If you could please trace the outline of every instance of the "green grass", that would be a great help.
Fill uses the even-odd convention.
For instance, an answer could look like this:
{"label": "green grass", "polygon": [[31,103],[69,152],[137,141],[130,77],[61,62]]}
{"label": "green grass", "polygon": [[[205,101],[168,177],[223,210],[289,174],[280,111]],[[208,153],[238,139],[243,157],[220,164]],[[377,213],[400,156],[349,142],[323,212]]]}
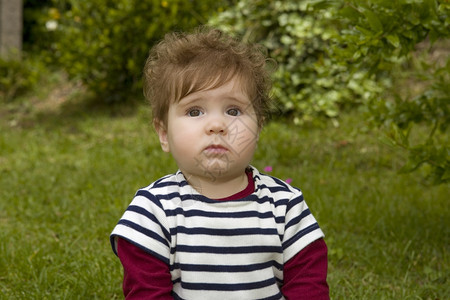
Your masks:
{"label": "green grass", "polygon": [[[71,105],[77,95],[72,95],[66,105],[54,110],[36,110],[32,101],[1,105],[0,114],[0,299],[121,299],[121,265],[110,249],[108,237],[136,190],[176,168],[171,158],[160,150],[157,138],[150,126],[148,108],[140,105],[137,109],[110,108],[88,105]],[[448,204],[449,185],[431,186],[425,185],[420,173],[397,174],[403,160],[402,155],[378,142],[379,132],[366,128],[362,115],[354,112],[343,116],[338,127],[325,122],[322,128],[296,128],[279,121],[272,122],[263,130],[253,165],[261,169],[268,165],[273,166],[273,175],[282,178],[293,178],[293,184],[301,188],[310,207],[324,231],[329,249],[329,281],[332,299],[450,299],[449,275],[450,216]]]}

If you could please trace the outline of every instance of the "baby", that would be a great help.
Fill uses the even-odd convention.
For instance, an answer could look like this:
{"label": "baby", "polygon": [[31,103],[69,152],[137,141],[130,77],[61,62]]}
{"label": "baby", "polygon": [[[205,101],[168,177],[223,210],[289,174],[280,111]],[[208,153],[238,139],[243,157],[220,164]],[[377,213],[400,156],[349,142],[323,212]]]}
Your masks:
{"label": "baby", "polygon": [[301,191],[278,179],[261,173],[250,165],[270,103],[269,91],[271,84],[266,65],[267,58],[258,46],[241,42],[215,29],[203,27],[192,33],[171,33],[152,49],[144,70],[144,92],[151,104],[153,112],[153,123],[159,138],[162,150],[172,155],[179,169],[176,173],[165,176],[138,191],[111,235],[112,248],[120,259],[124,269],[123,291],[127,299],[330,299],[327,281],[327,248],[323,239],[324,235],[304,200]]}

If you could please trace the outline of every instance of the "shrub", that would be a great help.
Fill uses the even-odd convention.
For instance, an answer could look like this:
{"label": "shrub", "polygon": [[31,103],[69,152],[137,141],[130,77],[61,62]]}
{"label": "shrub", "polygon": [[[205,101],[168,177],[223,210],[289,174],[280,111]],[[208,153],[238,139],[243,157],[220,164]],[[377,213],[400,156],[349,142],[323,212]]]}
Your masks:
{"label": "shrub", "polygon": [[[427,39],[432,42],[450,37],[450,5],[448,1],[426,0],[366,0],[334,1],[324,0],[282,1],[240,0],[236,6],[229,9],[212,19],[211,23],[254,42],[262,43],[269,49],[271,56],[280,64],[274,75],[274,95],[279,102],[282,112],[294,115],[294,124],[312,120],[322,115],[336,118],[342,106],[353,106],[363,103],[370,113],[370,118],[390,127],[388,133],[391,143],[402,146],[410,156],[403,170],[414,170],[424,164],[429,166],[429,174],[436,183],[450,181],[450,146],[447,138],[437,140],[436,133],[446,131],[449,121],[449,61],[442,66],[430,66],[421,70],[420,78],[425,80],[424,88],[409,98],[404,95],[392,97],[399,90],[397,76],[405,71],[418,44]],[[428,137],[422,141],[414,144],[409,141],[414,123],[431,128]]]}
{"label": "shrub", "polygon": [[11,101],[18,96],[28,91],[36,85],[44,68],[42,64],[39,60],[30,58],[29,56],[24,54],[22,57],[15,55],[8,56],[8,58],[0,58],[0,101],[5,102]]}
{"label": "shrub", "polygon": [[153,0],[149,1],[131,0],[96,0],[88,1],[66,0],[63,5],[58,1],[54,0],[55,7],[60,9],[61,18],[53,23],[59,33],[59,37],[55,45],[55,54],[58,61],[65,69],[71,77],[80,79],[98,98],[108,102],[126,101],[141,92],[141,75],[143,66],[150,47],[156,42],[161,39],[166,32],[174,30],[188,30],[200,24],[205,23],[208,17],[229,1],[224,0],[220,1],[195,1],[183,0],[165,1]]}
{"label": "shrub", "polygon": [[362,102],[378,94],[381,90],[368,72],[364,69],[348,72],[347,68],[340,64],[335,64],[328,52],[331,40],[339,34],[335,14],[337,8],[326,1],[305,1],[289,0],[285,1],[241,0],[236,6],[232,7],[211,20],[210,23],[253,42],[259,42],[269,49],[270,55],[277,63],[278,67],[273,76],[274,84],[273,93],[280,105],[280,109],[283,114],[293,114],[294,123],[299,124],[312,121],[319,116],[336,117],[342,105],[351,105]]}
{"label": "shrub", "polygon": [[[450,31],[450,4],[446,1],[427,0],[417,1],[387,1],[364,0],[366,1],[346,1],[338,13],[344,29],[336,38],[334,45],[335,61],[345,66],[351,71],[357,69],[366,69],[379,78],[391,77],[394,81],[393,88],[387,90],[383,97],[374,98],[367,104],[372,119],[386,128],[387,137],[386,141],[405,150],[407,154],[407,160],[402,171],[413,171],[424,165],[427,176],[433,183],[450,182],[450,143],[446,132],[450,123],[450,91],[448,83],[450,79],[449,71],[450,65],[448,50]],[[446,52],[440,60],[433,59],[431,51],[435,42],[443,44]],[[429,132],[423,132],[423,128],[427,128]]]}
{"label": "shrub", "polygon": [[23,50],[21,53],[13,51],[0,57],[0,102],[9,102],[13,100],[34,88],[38,83],[43,73],[47,74],[47,66],[43,63],[49,61],[39,54],[48,51],[51,41],[44,24],[42,23],[45,18],[42,14],[47,11],[52,0],[25,0],[23,6]]}

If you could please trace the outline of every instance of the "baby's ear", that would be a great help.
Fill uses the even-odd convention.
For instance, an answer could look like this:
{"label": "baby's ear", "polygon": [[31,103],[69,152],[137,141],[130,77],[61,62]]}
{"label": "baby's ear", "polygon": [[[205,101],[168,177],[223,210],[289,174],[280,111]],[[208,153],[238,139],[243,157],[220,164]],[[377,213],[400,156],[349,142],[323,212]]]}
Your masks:
{"label": "baby's ear", "polygon": [[159,137],[161,147],[164,152],[170,152],[170,150],[168,140],[167,131],[166,126],[163,121],[156,119],[153,122],[154,127]]}

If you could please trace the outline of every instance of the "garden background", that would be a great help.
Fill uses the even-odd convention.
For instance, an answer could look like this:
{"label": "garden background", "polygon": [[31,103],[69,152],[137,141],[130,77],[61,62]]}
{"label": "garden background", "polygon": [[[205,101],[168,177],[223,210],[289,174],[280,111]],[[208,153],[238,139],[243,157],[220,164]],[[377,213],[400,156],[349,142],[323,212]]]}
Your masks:
{"label": "garden background", "polygon": [[225,0],[190,1],[186,0],[88,0],[24,0],[24,51],[0,58],[0,299],[121,299],[121,265],[109,246],[109,235],[137,189],[174,170],[176,166],[169,156],[163,153],[150,123],[150,111],[142,95],[141,72],[149,48],[167,32],[174,30],[189,30],[201,24],[216,26],[247,41],[262,43],[275,62],[273,96],[276,101],[271,119],[263,130],[253,165],[260,169],[271,166],[271,175],[292,180],[292,184],[301,188],[310,207],[325,233],[329,251],[329,282],[332,299],[450,299],[449,277],[450,215],[449,209],[450,145],[448,135],[450,93],[449,74],[450,5],[448,1],[424,0],[301,1]]}

